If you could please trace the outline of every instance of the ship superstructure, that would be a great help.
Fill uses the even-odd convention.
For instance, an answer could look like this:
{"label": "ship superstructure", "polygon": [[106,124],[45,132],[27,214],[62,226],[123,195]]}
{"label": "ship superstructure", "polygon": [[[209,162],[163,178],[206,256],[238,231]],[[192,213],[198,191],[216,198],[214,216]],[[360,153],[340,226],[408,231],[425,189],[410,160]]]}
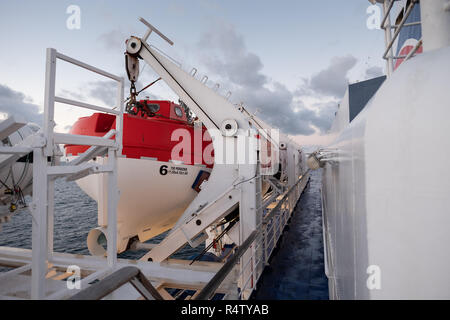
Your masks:
{"label": "ship superstructure", "polygon": [[[381,26],[386,32],[386,45],[384,56],[387,62],[387,75],[350,85],[339,107],[330,135],[331,144],[312,154],[308,160],[312,168],[324,167],[322,191],[326,272],[329,279],[330,297],[336,299],[450,299],[450,255],[448,251],[450,218],[450,171],[445,159],[450,146],[450,134],[448,124],[450,116],[450,99],[448,87],[450,80],[450,2],[438,0],[400,1],[377,1],[385,8]],[[395,16],[390,15],[393,8],[398,12]]]}

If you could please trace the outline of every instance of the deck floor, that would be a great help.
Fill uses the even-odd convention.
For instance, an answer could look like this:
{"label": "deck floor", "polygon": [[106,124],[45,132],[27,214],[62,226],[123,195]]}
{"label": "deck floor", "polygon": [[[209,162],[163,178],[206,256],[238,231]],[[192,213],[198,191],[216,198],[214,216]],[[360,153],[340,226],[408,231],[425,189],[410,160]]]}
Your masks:
{"label": "deck floor", "polygon": [[301,300],[323,300],[328,299],[328,281],[324,271],[322,225],[321,188],[321,170],[311,171],[310,181],[295,209],[290,222],[284,232],[278,247],[274,252],[270,261],[270,266],[266,267],[258,284],[258,289],[252,294],[252,299]]}

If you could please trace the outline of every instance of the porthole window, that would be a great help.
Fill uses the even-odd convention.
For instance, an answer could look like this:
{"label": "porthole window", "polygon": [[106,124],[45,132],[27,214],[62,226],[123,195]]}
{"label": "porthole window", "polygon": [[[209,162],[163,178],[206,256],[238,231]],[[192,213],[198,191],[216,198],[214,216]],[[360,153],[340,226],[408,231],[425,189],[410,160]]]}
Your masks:
{"label": "porthole window", "polygon": [[150,112],[155,113],[159,111],[160,109],[160,105],[158,104],[148,104],[148,109],[149,107]]}
{"label": "porthole window", "polygon": [[179,117],[182,117],[183,115],[183,113],[180,107],[176,106],[175,106],[174,110],[176,115]]}

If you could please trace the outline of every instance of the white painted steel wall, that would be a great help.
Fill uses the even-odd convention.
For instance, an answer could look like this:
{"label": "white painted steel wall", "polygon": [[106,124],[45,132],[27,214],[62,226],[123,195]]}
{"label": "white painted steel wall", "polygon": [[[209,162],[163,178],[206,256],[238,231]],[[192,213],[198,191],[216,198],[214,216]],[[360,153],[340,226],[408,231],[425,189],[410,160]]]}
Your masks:
{"label": "white painted steel wall", "polygon": [[[326,161],[323,177],[323,200],[328,260],[327,266],[330,283],[330,297],[344,299],[391,299],[450,298],[450,253],[447,248],[450,241],[450,168],[446,162],[447,155],[450,145],[449,121],[450,117],[450,92],[447,87],[450,82],[450,46],[420,55],[403,64],[382,86],[363,111],[343,130],[335,126],[337,138],[329,147],[338,149],[329,153],[333,161]],[[367,268],[372,265],[380,267],[380,289],[369,290],[366,284],[368,277]],[[337,121],[341,122],[347,108],[346,96],[338,114]]]}

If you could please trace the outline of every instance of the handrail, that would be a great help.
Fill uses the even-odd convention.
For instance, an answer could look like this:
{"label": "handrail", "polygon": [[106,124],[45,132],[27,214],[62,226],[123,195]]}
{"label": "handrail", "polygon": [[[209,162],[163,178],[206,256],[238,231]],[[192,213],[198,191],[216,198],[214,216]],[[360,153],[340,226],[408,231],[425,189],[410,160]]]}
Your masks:
{"label": "handrail", "polygon": [[390,14],[391,9],[392,10],[393,5],[395,1],[396,0],[391,0],[388,6],[384,16],[380,25],[381,29],[385,29],[385,23],[387,19]]}
{"label": "handrail", "polygon": [[405,58],[405,61],[409,60],[417,51],[422,45],[423,43],[422,37],[417,43],[413,49],[414,50],[411,50]]}
{"label": "handrail", "polygon": [[133,266],[127,266],[116,271],[98,282],[93,284],[87,288],[72,296],[69,300],[99,300],[111,293],[128,282],[132,284],[139,293],[147,300],[155,299],[156,300],[163,300],[162,296],[159,293],[137,267]]}
{"label": "handrail", "polygon": [[51,50],[55,50],[56,56],[59,59],[78,66],[87,70],[101,75],[105,77],[109,78],[118,82],[122,82],[122,78],[120,77],[88,64],[78,60],[65,55],[61,53],[56,51],[55,49],[51,49]]}
{"label": "handrail", "polygon": [[226,277],[237,263],[242,256],[248,249],[255,239],[259,232],[258,230],[254,230],[237,250],[235,254],[229,259],[215,275],[205,286],[200,292],[193,300],[204,300],[211,299],[217,289]]}
{"label": "handrail", "polygon": [[[383,59],[387,59],[387,55],[389,51],[393,45],[406,21],[408,18],[418,0],[412,0],[402,20],[399,24],[392,38],[388,44],[383,55]],[[389,14],[389,11],[385,16],[386,18]]]}
{"label": "handrail", "polygon": [[[212,298],[217,289],[233,268],[255,240],[258,235],[260,234],[263,229],[257,227],[257,230],[253,231],[244,242],[237,250],[233,256],[229,259],[215,275],[203,288],[193,299],[196,300],[207,300]],[[308,177],[309,169],[302,175],[303,176],[294,183],[275,207],[264,219],[260,224],[266,224],[278,210],[280,206],[284,203],[289,196],[304,179]],[[253,264],[252,260],[249,260],[243,267],[244,271],[251,263]],[[263,243],[259,243],[255,250],[257,250]],[[245,288],[252,276],[251,276],[244,285]],[[262,256],[259,261],[254,264],[257,265],[262,261]]]}
{"label": "handrail", "polygon": [[283,197],[271,211],[264,217],[263,222],[265,223],[269,221],[270,221],[275,214],[279,209],[284,202],[285,202],[287,198],[297,185],[306,177],[310,170],[309,168],[302,176],[300,179],[298,179],[296,183],[291,187],[290,188]]}
{"label": "handrail", "polygon": [[[421,25],[421,22],[419,21],[415,21],[417,22],[404,23],[403,26],[404,27],[419,25]],[[391,29],[395,29],[399,28],[400,25],[395,25],[391,26]]]}
{"label": "handrail", "polygon": [[88,109],[101,112],[106,113],[117,115],[121,115],[120,114],[121,111],[116,111],[118,110],[98,106],[70,99],[64,98],[57,96],[55,96],[53,101],[57,102],[70,105]]}

